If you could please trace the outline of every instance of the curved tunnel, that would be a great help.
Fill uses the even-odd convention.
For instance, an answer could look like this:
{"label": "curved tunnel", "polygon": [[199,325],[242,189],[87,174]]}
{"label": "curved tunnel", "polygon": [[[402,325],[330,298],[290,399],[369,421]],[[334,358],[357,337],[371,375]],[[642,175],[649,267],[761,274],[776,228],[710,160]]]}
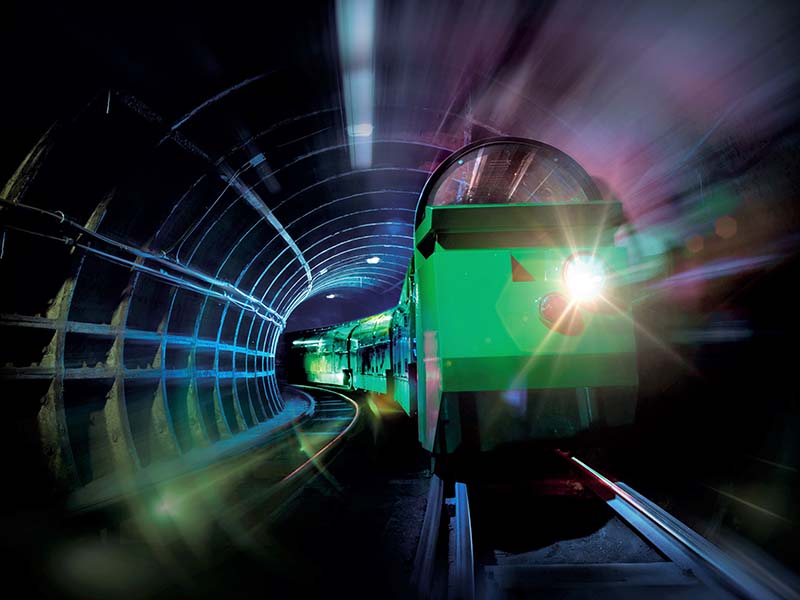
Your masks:
{"label": "curved tunnel", "polygon": [[[501,84],[482,74],[466,77],[463,64],[440,65],[428,76],[435,86],[410,86],[374,67],[382,35],[372,30],[372,58],[365,59],[345,49],[362,6],[355,2],[351,8],[319,5],[316,20],[284,8],[269,33],[228,15],[225,45],[203,47],[200,37],[213,16],[193,14],[199,25],[172,39],[168,26],[145,40],[114,39],[115,27],[93,40],[97,15],[64,13],[74,30],[47,19],[50,46],[72,49],[41,68],[57,79],[57,70],[69,64],[88,85],[70,87],[59,107],[46,107],[56,118],[10,176],[2,191],[5,229],[3,279],[18,282],[0,310],[5,331],[21,343],[6,346],[4,378],[23,409],[24,430],[36,429],[47,469],[67,491],[121,472],[129,473],[235,436],[278,416],[285,407],[276,379],[276,346],[289,321],[296,329],[384,310],[396,303],[411,253],[416,200],[431,168],[466,141],[504,132],[483,122],[471,106],[474,84],[485,94],[503,93]],[[368,135],[353,131],[354,112],[367,110],[342,89],[352,86],[354,95],[375,93]],[[423,56],[410,57],[390,46],[388,59],[406,70],[420,68]],[[542,120],[559,121],[517,93],[515,97]],[[187,35],[198,56],[178,60]],[[123,51],[144,53],[138,70]],[[154,29],[147,16],[132,15],[145,28]],[[292,42],[297,38],[316,40],[309,49]],[[394,21],[392,14],[381,14],[384,26]],[[358,82],[363,70],[371,81]],[[304,303],[312,309],[294,312]]]}
{"label": "curved tunnel", "polygon": [[[412,252],[415,206],[428,174],[451,152],[474,140],[506,134],[543,140],[573,156],[595,178],[605,198],[621,198],[629,221],[653,234],[636,249],[646,272],[656,255],[673,255],[712,241],[730,245],[702,260],[710,264],[746,254],[758,270],[794,253],[791,164],[796,164],[798,78],[791,61],[799,41],[791,25],[798,15],[754,10],[748,3],[730,3],[718,13],[690,2],[668,20],[656,3],[636,8],[562,3],[399,3],[342,0],[298,5],[128,8],[115,18],[98,6],[14,6],[13,26],[0,40],[8,88],[3,93],[2,240],[0,312],[2,392],[9,417],[10,478],[25,482],[25,496],[40,501],[55,488],[68,495],[128,473],[136,474],[289,418],[278,357],[283,332],[337,323],[394,307]],[[737,217],[742,236],[715,236],[721,219]],[[771,216],[745,232],[745,224],[765,212]]]}

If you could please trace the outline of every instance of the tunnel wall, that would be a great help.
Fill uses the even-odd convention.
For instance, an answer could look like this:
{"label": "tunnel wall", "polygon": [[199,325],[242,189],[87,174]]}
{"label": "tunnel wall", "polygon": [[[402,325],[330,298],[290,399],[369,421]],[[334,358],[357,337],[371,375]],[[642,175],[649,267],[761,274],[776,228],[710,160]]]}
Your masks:
{"label": "tunnel wall", "polygon": [[[0,330],[1,338],[0,383],[7,421],[9,451],[17,453],[14,472],[30,489],[69,492],[102,480],[140,472],[157,464],[231,438],[261,425],[285,408],[275,378],[275,348],[282,324],[265,318],[263,306],[233,300],[240,289],[215,276],[212,264],[220,259],[225,232],[191,243],[204,251],[202,260],[174,260],[164,249],[185,235],[202,237],[203,227],[195,225],[205,206],[188,202],[177,212],[164,173],[184,184],[202,174],[209,164],[158,142],[165,129],[128,109],[109,116],[102,98],[95,98],[76,118],[51,126],[2,189],[3,254],[0,269],[6,292],[0,295]],[[95,233],[128,245],[128,250],[93,239]],[[60,214],[54,225],[33,209]],[[242,272],[243,255],[231,270]],[[68,227],[71,219],[85,230]]]}

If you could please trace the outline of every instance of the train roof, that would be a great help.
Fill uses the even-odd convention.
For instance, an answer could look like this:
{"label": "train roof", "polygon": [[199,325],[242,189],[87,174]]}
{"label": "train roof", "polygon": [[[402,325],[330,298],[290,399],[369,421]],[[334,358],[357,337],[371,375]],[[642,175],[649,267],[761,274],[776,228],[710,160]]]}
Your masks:
{"label": "train roof", "polygon": [[374,337],[388,337],[388,333],[392,323],[392,317],[395,309],[394,308],[379,314],[369,317],[360,321],[357,326],[352,332],[352,338],[362,340],[370,340]]}
{"label": "train roof", "polygon": [[417,205],[415,228],[423,221],[426,206],[441,206],[540,203],[587,203],[601,200],[601,195],[593,180],[579,164],[567,154],[550,145],[534,140],[522,138],[503,137],[484,140],[466,146],[449,157],[433,172],[423,189]]}
{"label": "train roof", "polygon": [[373,335],[385,335],[392,323],[393,313],[398,308],[394,307],[382,313],[340,324],[298,332],[298,336],[293,340],[292,345],[302,347],[323,344],[327,341],[335,339],[345,340],[352,335],[354,338],[363,339],[367,337],[372,338]]}

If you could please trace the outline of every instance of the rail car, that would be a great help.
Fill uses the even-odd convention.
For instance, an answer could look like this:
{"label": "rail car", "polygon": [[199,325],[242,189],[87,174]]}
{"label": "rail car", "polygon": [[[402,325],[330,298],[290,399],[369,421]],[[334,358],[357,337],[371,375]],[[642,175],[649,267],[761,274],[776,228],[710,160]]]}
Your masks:
{"label": "rail car", "polygon": [[594,181],[576,161],[556,148],[531,139],[497,138],[474,143],[452,154],[432,174],[421,192],[415,216],[415,248],[397,307],[381,314],[338,326],[303,332],[292,343],[308,380],[390,395],[418,424],[419,442],[443,464],[450,458],[487,452],[510,444],[530,442],[558,445],[590,435],[594,438],[634,422],[638,384],[633,320],[625,292],[626,249],[615,245],[615,231],[624,223],[621,203],[602,200]]}

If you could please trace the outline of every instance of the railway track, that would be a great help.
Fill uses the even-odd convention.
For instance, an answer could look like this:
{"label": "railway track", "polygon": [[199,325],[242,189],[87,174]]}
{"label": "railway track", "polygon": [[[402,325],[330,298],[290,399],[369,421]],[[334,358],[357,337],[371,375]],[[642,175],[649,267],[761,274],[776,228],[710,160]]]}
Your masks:
{"label": "railway track", "polygon": [[[129,597],[194,598],[239,597],[248,588],[263,590],[260,569],[279,573],[298,567],[278,565],[285,547],[275,542],[299,505],[295,502],[317,477],[327,477],[319,486],[338,485],[326,469],[360,427],[359,406],[351,399],[328,389],[303,387],[303,394],[308,394],[315,412],[286,426],[231,449],[221,460],[133,487],[129,493],[109,495],[106,501],[57,515],[47,514],[24,522],[17,530],[28,537],[31,552],[20,551],[18,559],[23,568],[43,575],[31,584],[33,597],[108,597],[118,593],[126,597],[126,580],[134,590]],[[75,577],[59,579],[69,563],[85,565]],[[294,572],[281,581],[290,581]]]}
{"label": "railway track", "polygon": [[231,475],[236,479],[230,490],[236,498],[235,504],[226,506],[229,516],[247,523],[254,532],[259,531],[288,506],[292,499],[312,477],[325,471],[324,466],[340,448],[344,440],[358,424],[360,412],[358,404],[346,395],[327,388],[303,385],[293,385],[310,396],[314,404],[313,414],[302,422],[276,436],[268,447],[253,452],[251,456],[240,461],[242,472]]}
{"label": "railway track", "polygon": [[303,472],[311,465],[320,460],[338,443],[350,432],[357,422],[360,410],[356,402],[343,394],[329,389],[303,385],[294,386],[313,393],[315,404],[314,414],[294,431],[298,438],[303,439],[303,451],[310,456],[283,477],[282,481],[288,480]]}
{"label": "railway track", "polygon": [[613,481],[579,459],[559,453],[566,476],[510,489],[476,484],[466,485],[433,477],[415,562],[412,583],[419,597],[447,599],[550,597],[555,598],[742,598],[759,599],[800,598],[795,581],[784,580],[768,567],[730,556],[623,483]]}
{"label": "railway track", "polygon": [[[161,546],[172,544],[186,533],[166,524],[192,514],[193,526],[199,529],[216,527],[218,523],[236,524],[237,529],[248,532],[246,538],[254,537],[282,512],[312,478],[325,471],[325,466],[342,447],[342,443],[359,423],[359,407],[355,401],[338,392],[324,388],[293,385],[307,396],[313,410],[309,416],[269,435],[254,445],[206,466],[136,487],[126,494],[118,494],[97,507],[89,506],[65,515],[65,534],[69,540],[69,531],[82,528],[125,539],[131,544],[143,538],[142,531],[147,531],[147,544]],[[200,513],[192,510],[195,505],[205,505],[205,510]],[[222,539],[219,545],[228,546],[228,540]]]}
{"label": "railway track", "polygon": [[311,416],[274,440],[270,447],[264,449],[263,456],[256,452],[252,459],[253,466],[249,468],[246,476],[237,478],[235,489],[236,502],[226,507],[228,514],[233,518],[245,524],[256,536],[288,507],[293,499],[314,476],[325,472],[324,464],[330,461],[341,447],[341,443],[358,424],[360,411],[358,404],[347,396],[336,391],[316,386],[294,385],[313,398],[314,410]]}

